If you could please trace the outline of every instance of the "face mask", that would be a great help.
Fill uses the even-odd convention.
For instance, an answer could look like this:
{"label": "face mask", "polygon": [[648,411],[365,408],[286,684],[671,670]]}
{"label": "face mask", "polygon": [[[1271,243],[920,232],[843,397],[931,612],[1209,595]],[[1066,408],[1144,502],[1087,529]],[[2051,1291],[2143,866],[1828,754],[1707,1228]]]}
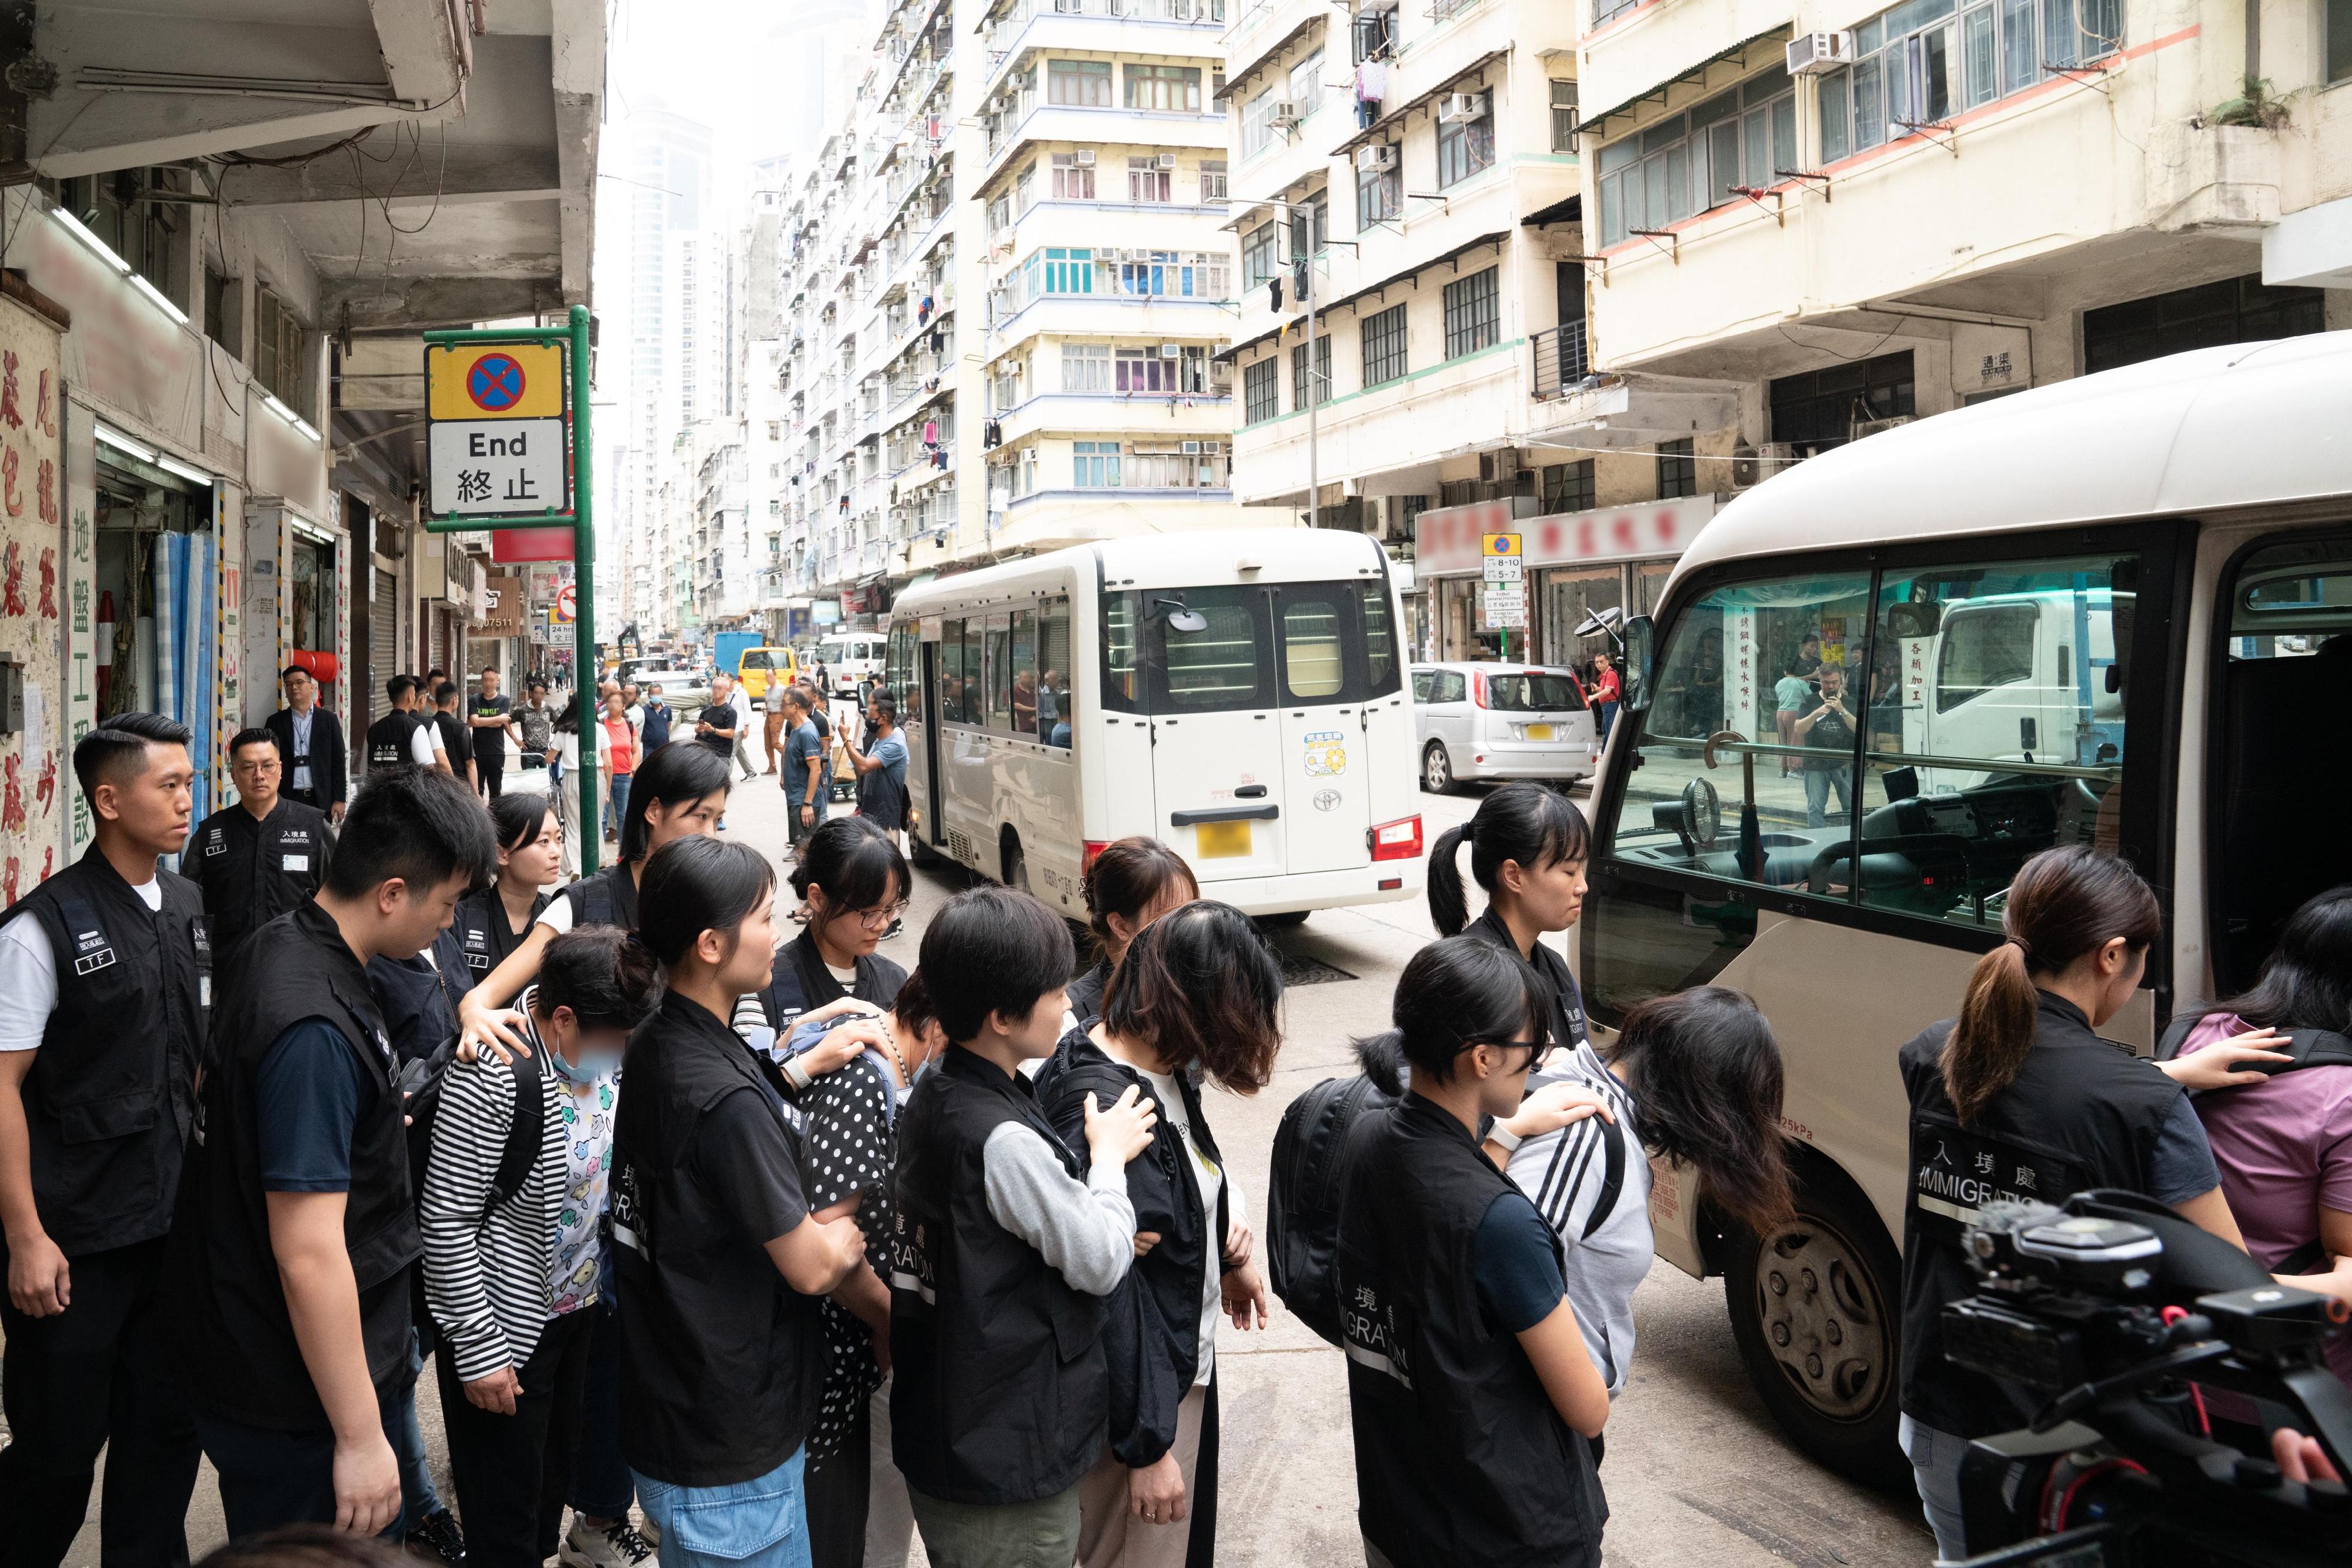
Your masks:
{"label": "face mask", "polygon": [[569,1061],[560,1052],[550,1048],[549,1056],[557,1076],[566,1083],[575,1087],[586,1087],[617,1071],[621,1066],[622,1057],[620,1051],[583,1051],[577,1064]]}

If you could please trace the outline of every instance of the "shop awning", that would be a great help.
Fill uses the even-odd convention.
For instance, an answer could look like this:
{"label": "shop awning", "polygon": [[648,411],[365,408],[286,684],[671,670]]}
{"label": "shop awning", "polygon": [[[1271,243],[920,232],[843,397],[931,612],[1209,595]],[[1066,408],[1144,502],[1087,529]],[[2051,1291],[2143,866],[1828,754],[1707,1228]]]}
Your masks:
{"label": "shop awning", "polygon": [[[1689,88],[1691,99],[1704,96],[1743,77],[1767,62],[1750,52],[1769,41],[1775,46],[1769,53],[1773,60],[1785,57],[1780,47],[1792,35],[1792,25],[1784,23],[1748,37],[1605,110],[1580,118],[1579,131],[1602,141],[1610,134],[1610,121],[1622,116],[1631,120],[1642,106],[1653,102],[1662,112],[1674,108],[1672,95],[1676,88]],[[1728,63],[1736,67],[1718,82],[1710,77],[1717,68]],[[1630,122],[1620,130],[1632,129]]]}
{"label": "shop awning", "polygon": [[1463,84],[1474,76],[1482,79],[1486,69],[1507,57],[1508,49],[1496,49],[1483,55],[1432,89],[1383,113],[1371,126],[1365,128],[1332,150],[1331,158],[1351,157],[1356,148],[1384,139],[1402,129],[1406,118],[1415,110],[1428,107],[1444,95],[1462,89]]}

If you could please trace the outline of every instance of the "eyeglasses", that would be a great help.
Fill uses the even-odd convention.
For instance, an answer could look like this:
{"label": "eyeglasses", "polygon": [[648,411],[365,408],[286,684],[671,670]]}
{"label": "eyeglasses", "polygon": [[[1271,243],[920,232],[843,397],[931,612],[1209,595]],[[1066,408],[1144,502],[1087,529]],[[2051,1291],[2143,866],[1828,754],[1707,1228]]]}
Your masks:
{"label": "eyeglasses", "polygon": [[903,899],[890,904],[871,909],[849,912],[860,924],[868,929],[884,928],[903,916],[908,907],[908,901]]}

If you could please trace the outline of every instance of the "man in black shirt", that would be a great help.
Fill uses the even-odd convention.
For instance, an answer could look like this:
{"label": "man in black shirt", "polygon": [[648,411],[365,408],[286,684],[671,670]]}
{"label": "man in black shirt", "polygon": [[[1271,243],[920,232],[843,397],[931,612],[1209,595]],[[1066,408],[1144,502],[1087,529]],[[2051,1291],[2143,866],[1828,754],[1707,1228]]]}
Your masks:
{"label": "man in black shirt", "polygon": [[513,728],[511,700],[499,694],[500,677],[497,669],[486,667],[480,674],[478,694],[470,704],[467,721],[471,732],[471,749],[478,788],[493,801],[501,795],[509,732]]}
{"label": "man in black shirt", "polygon": [[1796,743],[1819,752],[1804,759],[1804,782],[1809,828],[1827,826],[1827,803],[1833,789],[1842,810],[1850,815],[1853,808],[1852,773],[1856,719],[1845,702],[1843,666],[1824,664],[1818,674],[1822,704],[1810,713],[1798,718],[1793,727]]}
{"label": "man in black shirt", "polygon": [[385,683],[391,709],[366,731],[366,760],[370,777],[387,768],[413,766],[431,768],[445,763],[443,742],[428,716],[416,714],[417,683],[415,676],[397,674]]}
{"label": "man in black shirt", "polygon": [[270,731],[253,727],[238,733],[229,744],[231,768],[239,800],[199,823],[183,857],[183,873],[203,894],[215,966],[225,977],[229,956],[263,924],[310,899],[322,882],[331,831],[322,812],[285,797],[279,788],[283,764]]}
{"label": "man in black shirt", "polygon": [[191,1147],[172,1231],[167,1277],[173,1314],[167,1338],[218,1481],[231,1539],[304,1521],[373,1535],[399,1521],[403,1492],[389,1427],[411,1382],[411,1270],[422,1249],[408,1174],[402,1089],[395,1059],[363,969],[372,957],[411,957],[450,925],[457,898],[496,862],[492,827],[472,793],[436,769],[392,768],[371,779],[355,799],[317,897],[256,932],[223,993],[199,1112],[203,1137]]}
{"label": "man in black shirt", "polygon": [[453,682],[444,681],[432,692],[435,710],[430,716],[437,747],[446,755],[438,759],[449,772],[466,781],[469,789],[477,788],[471,733],[461,711],[462,690]]}

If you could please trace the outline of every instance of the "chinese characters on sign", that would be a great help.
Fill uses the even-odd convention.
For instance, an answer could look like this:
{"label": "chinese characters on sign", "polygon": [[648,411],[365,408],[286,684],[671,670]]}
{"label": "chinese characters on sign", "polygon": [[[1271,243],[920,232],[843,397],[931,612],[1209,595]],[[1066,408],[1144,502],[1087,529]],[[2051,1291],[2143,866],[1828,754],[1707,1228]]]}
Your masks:
{"label": "chinese characters on sign", "polygon": [[[64,811],[85,810],[79,790],[59,789],[60,747],[48,721],[50,694],[60,693],[58,655],[61,624],[68,608],[86,621],[86,596],[59,592],[60,517],[58,386],[59,338],[47,322],[11,301],[0,302],[0,654],[23,666],[24,724],[17,734],[0,739],[0,897],[10,904],[56,870]],[[87,517],[77,517],[71,549],[86,556],[89,550]],[[68,571],[72,589],[83,584]]]}

